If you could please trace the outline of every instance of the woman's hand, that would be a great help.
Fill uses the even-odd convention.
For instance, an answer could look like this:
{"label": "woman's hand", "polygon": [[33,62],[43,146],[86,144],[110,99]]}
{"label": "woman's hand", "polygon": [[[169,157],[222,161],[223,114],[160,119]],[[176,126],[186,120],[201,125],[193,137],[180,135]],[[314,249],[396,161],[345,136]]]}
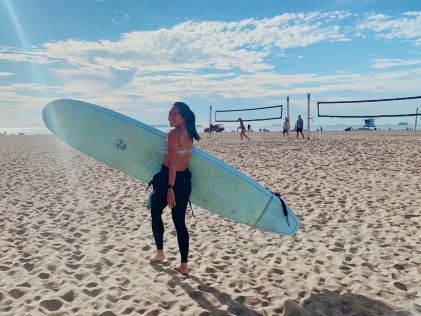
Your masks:
{"label": "woman's hand", "polygon": [[175,207],[176,203],[174,190],[172,188],[168,188],[167,193],[167,204],[169,208],[173,209]]}

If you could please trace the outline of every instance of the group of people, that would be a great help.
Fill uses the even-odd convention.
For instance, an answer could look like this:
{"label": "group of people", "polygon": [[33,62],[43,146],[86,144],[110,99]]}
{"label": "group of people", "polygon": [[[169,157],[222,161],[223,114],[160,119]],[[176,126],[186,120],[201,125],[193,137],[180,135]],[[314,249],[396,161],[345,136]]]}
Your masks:
{"label": "group of people", "polygon": [[[304,125],[304,123],[302,117],[301,119],[301,115],[299,115],[295,125],[295,129],[297,138],[298,140],[300,133],[302,137],[303,139],[304,137],[303,131]],[[285,137],[289,136],[290,126],[289,118],[286,117],[283,124],[283,136]]]}
{"label": "group of people", "polygon": [[[300,115],[298,115],[297,123],[296,121],[295,124],[295,130],[297,133],[297,138],[301,135],[303,139],[304,137],[303,131],[304,127],[304,122]],[[285,137],[289,136],[289,132],[291,129],[290,123],[289,122],[289,118],[286,117],[284,121],[282,132],[282,133]],[[242,119],[240,118],[237,120],[240,122],[240,126],[238,127],[240,130],[240,136],[242,141],[244,136],[246,138],[249,140],[251,139],[246,135],[246,128]]]}
{"label": "group of people", "polygon": [[[303,129],[304,127],[304,122],[300,115],[299,115],[295,125],[295,130],[297,134],[296,135],[298,140],[300,134],[304,139]],[[246,134],[246,129],[243,121],[240,117],[238,120],[240,124],[239,128],[240,130],[240,137],[243,142],[243,138],[244,136],[247,140],[251,140],[250,139]],[[289,118],[286,117],[283,124],[283,136],[285,137],[289,136],[290,126]],[[250,125],[248,125],[249,127],[249,132],[250,130]]]}

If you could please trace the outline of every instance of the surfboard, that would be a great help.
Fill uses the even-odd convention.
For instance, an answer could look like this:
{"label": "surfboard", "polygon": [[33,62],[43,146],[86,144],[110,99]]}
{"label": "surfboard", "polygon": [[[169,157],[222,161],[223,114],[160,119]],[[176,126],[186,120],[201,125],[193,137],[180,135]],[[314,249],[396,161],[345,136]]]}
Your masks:
{"label": "surfboard", "polygon": [[[135,178],[147,184],[159,170],[162,165],[166,133],[139,121],[101,106],[75,100],[65,99],[59,99],[49,103],[44,107],[42,115],[45,124],[50,131],[57,137],[81,152],[109,166]],[[192,190],[190,198],[193,204],[239,223],[253,227],[259,230],[270,232],[281,235],[294,235],[299,228],[300,224],[298,217],[280,198],[253,179],[228,164],[198,148],[194,148],[189,167],[192,173]]]}

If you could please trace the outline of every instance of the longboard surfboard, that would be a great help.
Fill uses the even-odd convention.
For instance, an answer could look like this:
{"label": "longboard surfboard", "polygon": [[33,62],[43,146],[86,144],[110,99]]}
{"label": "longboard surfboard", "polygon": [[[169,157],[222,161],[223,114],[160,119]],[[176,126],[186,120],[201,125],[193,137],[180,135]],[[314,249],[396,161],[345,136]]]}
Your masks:
{"label": "longboard surfboard", "polygon": [[[61,99],[48,103],[43,110],[42,116],[45,124],[50,131],[57,137],[81,152],[109,166],[133,177],[147,184],[159,170],[162,165],[166,133],[127,116],[100,106],[75,100]],[[192,190],[190,198],[192,203],[219,215],[260,230],[282,235],[294,235],[299,228],[300,224],[298,217],[284,202],[273,193],[248,176],[226,163],[198,148],[194,148],[189,167],[192,173]]]}

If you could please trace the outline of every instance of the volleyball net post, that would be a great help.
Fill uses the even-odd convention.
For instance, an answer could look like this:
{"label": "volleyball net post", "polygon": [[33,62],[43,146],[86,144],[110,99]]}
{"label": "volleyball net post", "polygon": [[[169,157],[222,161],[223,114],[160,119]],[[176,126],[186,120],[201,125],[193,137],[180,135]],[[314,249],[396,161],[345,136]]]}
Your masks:
{"label": "volleyball net post", "polygon": [[310,140],[310,118],[311,120],[310,115],[310,95],[308,92],[307,97],[307,139]]}
{"label": "volleyball net post", "polygon": [[209,133],[208,138],[212,137],[211,136],[211,134],[212,120],[211,122],[212,116],[212,106],[210,106],[209,119]]}
{"label": "volleyball net post", "polygon": [[[290,127],[291,122],[290,113],[290,111],[289,96],[287,96],[287,117],[289,121],[290,124],[289,125]],[[289,129],[291,128],[289,128],[287,133],[287,137],[289,140],[289,131],[290,133]],[[283,131],[283,127],[282,125],[282,129]]]}

